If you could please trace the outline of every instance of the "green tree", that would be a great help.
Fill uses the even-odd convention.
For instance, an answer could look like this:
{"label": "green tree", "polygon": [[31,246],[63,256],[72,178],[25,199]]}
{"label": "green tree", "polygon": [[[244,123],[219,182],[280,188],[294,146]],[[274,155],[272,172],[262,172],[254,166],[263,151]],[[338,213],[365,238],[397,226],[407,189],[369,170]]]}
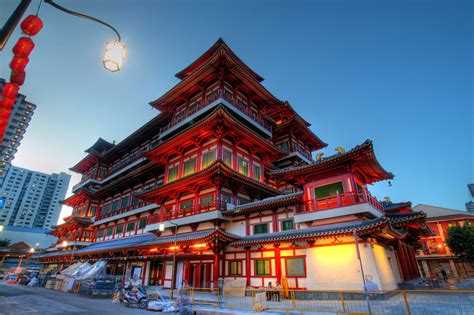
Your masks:
{"label": "green tree", "polygon": [[3,247],[8,247],[10,245],[11,241],[7,239],[2,239],[4,240],[0,240],[0,248]]}
{"label": "green tree", "polygon": [[457,255],[461,258],[470,261],[474,261],[474,225],[467,222],[463,226],[457,225],[448,228],[447,232],[448,236],[447,239],[447,243],[453,253]]}

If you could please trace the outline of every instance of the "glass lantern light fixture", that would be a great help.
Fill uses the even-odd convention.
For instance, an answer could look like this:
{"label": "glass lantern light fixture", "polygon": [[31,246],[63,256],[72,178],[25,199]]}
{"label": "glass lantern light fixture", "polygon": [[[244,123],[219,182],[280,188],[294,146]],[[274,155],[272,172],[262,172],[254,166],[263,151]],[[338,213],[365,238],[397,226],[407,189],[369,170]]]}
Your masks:
{"label": "glass lantern light fixture", "polygon": [[111,40],[106,42],[106,47],[103,61],[103,65],[105,69],[111,72],[116,72],[120,70],[124,61],[127,56],[127,49],[125,44],[119,40]]}
{"label": "glass lantern light fixture", "polygon": [[[103,61],[103,65],[105,69],[111,72],[116,72],[120,71],[123,63],[127,55],[127,50],[125,45],[121,40],[120,34],[116,28],[109,24],[101,20],[91,16],[74,11],[68,9],[54,2],[54,0],[44,0],[44,2],[61,11],[70,15],[89,20],[103,25],[109,28],[116,34],[117,38],[116,40],[111,40],[106,42],[106,47],[104,56]],[[32,27],[30,28],[39,27],[33,22],[37,21],[31,21]]]}

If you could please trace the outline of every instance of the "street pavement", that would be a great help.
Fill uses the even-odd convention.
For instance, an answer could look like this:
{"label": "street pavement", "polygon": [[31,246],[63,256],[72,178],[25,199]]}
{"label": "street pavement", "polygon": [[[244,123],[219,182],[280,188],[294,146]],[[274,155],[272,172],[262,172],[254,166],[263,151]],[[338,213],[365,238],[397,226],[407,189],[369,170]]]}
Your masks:
{"label": "street pavement", "polygon": [[62,314],[118,314],[123,315],[134,314],[138,315],[143,314],[153,314],[152,312],[135,308],[126,308],[124,305],[112,303],[112,298],[107,298],[89,297],[35,287],[32,288],[18,285],[11,285],[0,282],[0,314]]}

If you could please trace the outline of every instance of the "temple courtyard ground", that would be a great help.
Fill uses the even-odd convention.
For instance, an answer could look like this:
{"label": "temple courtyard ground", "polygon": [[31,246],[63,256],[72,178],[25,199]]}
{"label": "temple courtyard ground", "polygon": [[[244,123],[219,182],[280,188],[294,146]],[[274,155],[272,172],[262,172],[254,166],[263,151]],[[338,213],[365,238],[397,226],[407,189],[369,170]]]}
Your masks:
{"label": "temple courtyard ground", "polygon": [[[152,311],[142,310],[135,308],[128,308],[120,304],[114,304],[110,298],[87,297],[76,294],[61,292],[37,287],[33,288],[22,286],[0,283],[0,314],[124,314],[152,314]],[[240,297],[235,299],[231,297],[221,298],[219,306],[213,304],[216,300],[215,294],[203,292],[194,292],[193,296],[196,303],[193,307],[193,314],[237,314],[241,315],[254,314],[333,314],[337,313],[343,314],[342,310],[337,310],[338,306],[336,300],[317,298],[298,305],[305,308],[301,311],[267,310],[256,312],[248,308],[233,308],[229,306],[232,301],[244,305],[252,302],[252,298]],[[474,314],[474,291],[462,294],[451,291],[444,293],[419,292],[408,297],[411,310],[411,314],[451,314],[455,315]],[[370,301],[372,314],[406,314],[405,303],[400,295],[394,295],[383,299]],[[369,314],[364,300],[349,300],[345,302],[346,313]],[[273,308],[284,307],[289,301],[273,302],[263,302],[265,308]]]}

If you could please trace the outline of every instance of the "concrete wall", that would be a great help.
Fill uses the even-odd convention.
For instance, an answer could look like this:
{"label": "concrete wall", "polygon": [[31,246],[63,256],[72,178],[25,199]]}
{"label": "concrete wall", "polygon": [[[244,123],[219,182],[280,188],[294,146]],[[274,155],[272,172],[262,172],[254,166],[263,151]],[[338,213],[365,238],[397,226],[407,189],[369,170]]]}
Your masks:
{"label": "concrete wall", "polygon": [[[338,290],[342,289],[351,290],[359,290],[363,289],[362,273],[354,244],[344,244],[346,245],[324,246],[310,248],[306,250],[307,254],[306,261],[308,271],[306,280],[301,282],[302,285],[305,281],[307,289],[317,289]],[[379,288],[387,290],[397,288],[397,282],[399,282],[399,276],[395,258],[393,253],[376,244],[375,246],[359,244],[360,252],[365,275],[371,275],[374,282],[378,284]]]}

